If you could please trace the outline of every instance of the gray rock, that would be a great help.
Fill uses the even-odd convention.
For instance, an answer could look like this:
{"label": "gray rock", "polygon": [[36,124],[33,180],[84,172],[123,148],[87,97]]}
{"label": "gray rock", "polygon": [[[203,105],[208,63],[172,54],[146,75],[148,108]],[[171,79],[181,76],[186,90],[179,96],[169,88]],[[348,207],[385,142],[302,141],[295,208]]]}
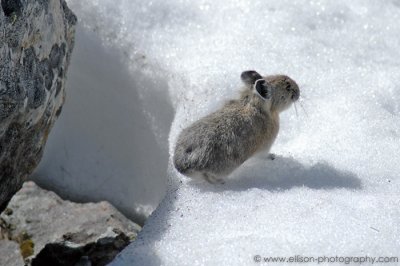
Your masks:
{"label": "gray rock", "polygon": [[11,266],[19,266],[24,265],[24,262],[21,256],[19,250],[19,244],[13,241],[3,240],[4,241],[0,241],[0,265]]}
{"label": "gray rock", "polygon": [[77,20],[75,16],[68,8],[64,0],[45,1],[7,0],[1,0],[0,9],[0,164],[0,213],[4,209],[10,199],[21,187],[23,182],[39,163],[50,130],[61,111],[65,96],[64,88],[67,70],[74,42],[75,27]]}
{"label": "gray rock", "polygon": [[[126,218],[107,202],[81,204],[64,201],[53,192],[43,190],[32,182],[26,182],[18,193],[12,199],[4,212],[0,216],[0,240],[0,244],[5,245],[2,242],[11,240],[19,244],[18,248],[21,256],[33,265],[104,265],[109,262],[126,246],[136,237],[140,227]],[[0,265],[4,265],[9,258],[0,256]]]}

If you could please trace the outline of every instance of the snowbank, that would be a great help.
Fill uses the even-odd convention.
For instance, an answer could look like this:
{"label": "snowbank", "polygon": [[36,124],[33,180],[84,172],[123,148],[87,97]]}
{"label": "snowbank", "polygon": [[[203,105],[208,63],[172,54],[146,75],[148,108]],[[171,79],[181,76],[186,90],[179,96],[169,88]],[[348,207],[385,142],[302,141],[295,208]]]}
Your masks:
{"label": "snowbank", "polygon": [[[124,52],[132,70],[144,68],[149,76],[166,75],[168,92],[176,113],[169,135],[170,157],[178,133],[185,126],[221,105],[223,101],[237,95],[240,72],[246,69],[255,69],[262,73],[286,73],[300,84],[303,109],[297,106],[298,116],[293,107],[281,116],[281,130],[272,151],[279,155],[275,161],[269,162],[262,158],[251,159],[232,175],[225,185],[217,186],[193,182],[180,175],[169,165],[169,189],[166,197],[147,222],[138,239],[117,258],[113,265],[254,265],[253,256],[391,256],[400,255],[400,210],[399,158],[400,142],[400,55],[399,51],[400,35],[400,3],[396,1],[323,1],[167,1],[87,1],[69,0],[70,6],[89,28],[96,29],[103,41]],[[149,87],[143,93],[148,93],[155,87]]]}
{"label": "snowbank", "polygon": [[[162,77],[148,79],[141,71],[130,72],[123,58],[122,51],[103,43],[97,34],[79,24],[76,35],[76,43],[68,75],[66,102],[59,120],[51,134],[42,160],[34,175],[33,179],[45,188],[55,191],[63,197],[78,201],[94,201],[107,200],[137,222],[142,222],[154,209],[162,199],[166,190],[166,174],[168,162],[168,146],[166,142],[162,143],[161,139],[166,139],[173,116],[173,111],[167,96],[165,82],[161,82]],[[161,83],[150,95],[146,95],[142,87],[154,87]],[[158,120],[154,121],[151,113],[155,106],[159,109]]]}

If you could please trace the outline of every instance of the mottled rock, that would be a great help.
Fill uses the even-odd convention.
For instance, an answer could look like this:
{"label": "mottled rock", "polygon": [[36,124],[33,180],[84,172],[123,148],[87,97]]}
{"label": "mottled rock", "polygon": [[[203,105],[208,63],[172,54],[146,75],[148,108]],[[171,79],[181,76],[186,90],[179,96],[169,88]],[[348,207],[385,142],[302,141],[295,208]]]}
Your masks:
{"label": "mottled rock", "polygon": [[75,25],[77,21],[76,17],[68,8],[64,0],[42,1],[1,0],[0,11],[0,166],[0,212],[3,211],[9,200],[21,187],[23,182],[39,163],[50,130],[61,110],[65,96],[64,86],[66,78],[66,74],[74,42]]}
{"label": "mottled rock", "polygon": [[[0,216],[0,240],[1,245],[5,241],[14,241],[17,245],[20,256],[33,265],[76,265],[105,265],[109,262],[127,245],[136,237],[140,227],[126,218],[107,202],[81,204],[63,200],[54,193],[40,188],[32,182],[26,182],[18,193],[11,200],[6,210]],[[0,265],[7,265],[3,263],[10,258],[0,256]]]}
{"label": "mottled rock", "polygon": [[19,266],[24,265],[24,262],[19,251],[19,244],[13,241],[3,240],[4,241],[0,241],[0,265],[15,266]]}

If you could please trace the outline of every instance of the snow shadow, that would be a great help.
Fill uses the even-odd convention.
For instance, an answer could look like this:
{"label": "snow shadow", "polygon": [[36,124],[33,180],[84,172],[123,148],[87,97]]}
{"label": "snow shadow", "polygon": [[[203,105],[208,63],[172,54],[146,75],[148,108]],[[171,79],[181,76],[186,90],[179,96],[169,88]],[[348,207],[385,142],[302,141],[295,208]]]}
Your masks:
{"label": "snow shadow", "polygon": [[121,51],[116,48],[103,44],[98,34],[78,25],[76,36],[76,43],[68,74],[66,101],[61,115],[50,134],[42,161],[31,178],[42,187],[54,191],[65,199],[81,202],[86,202],[106,200],[110,202],[128,217],[138,223],[143,223],[149,213],[157,206],[164,196],[167,189],[166,174],[168,163],[168,133],[173,119],[174,111],[169,101],[167,81],[161,76],[150,75],[144,69],[130,70]]}
{"label": "snow shadow", "polygon": [[279,156],[274,160],[269,160],[265,158],[261,159],[251,159],[243,165],[226,180],[225,184],[221,185],[215,185],[203,184],[193,181],[189,181],[195,183],[205,190],[222,190],[243,191],[252,188],[258,188],[272,191],[287,190],[296,187],[307,187],[313,189],[335,189],[340,188],[357,190],[362,188],[362,184],[361,179],[354,174],[350,172],[337,169],[325,162],[319,162],[311,166],[305,166],[293,158],[288,158]]}
{"label": "snow shadow", "polygon": [[160,265],[160,259],[157,246],[165,233],[169,231],[172,223],[171,216],[177,210],[176,199],[180,196],[181,190],[186,190],[181,186],[194,186],[205,192],[238,191],[245,191],[252,188],[262,189],[272,191],[282,191],[297,187],[306,187],[314,189],[331,189],[342,188],[346,189],[357,190],[362,188],[361,180],[353,173],[336,169],[325,162],[319,162],[311,166],[306,166],[292,158],[277,156],[274,161],[264,158],[252,158],[246,162],[226,180],[226,184],[209,184],[202,180],[197,180],[189,179],[186,184],[178,179],[173,179],[166,196],[158,207],[152,214],[139,234],[137,239],[117,257],[112,266],[129,265],[146,265],[153,266]]}

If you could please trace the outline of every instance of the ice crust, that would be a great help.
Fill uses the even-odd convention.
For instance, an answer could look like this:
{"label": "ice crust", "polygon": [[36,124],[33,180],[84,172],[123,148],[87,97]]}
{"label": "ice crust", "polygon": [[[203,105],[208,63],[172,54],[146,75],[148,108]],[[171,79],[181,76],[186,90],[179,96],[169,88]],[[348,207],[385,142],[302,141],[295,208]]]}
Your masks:
{"label": "ice crust", "polygon": [[[268,161],[262,156],[249,160],[228,179],[225,185],[214,186],[192,181],[178,174],[169,164],[169,187],[167,196],[148,220],[138,239],[117,257],[112,265],[254,265],[253,256],[258,254],[262,256],[400,256],[400,170],[400,16],[400,1],[369,1],[335,1],[206,1],[194,0],[188,1],[68,0],[69,4],[83,24],[97,32],[104,42],[124,52],[133,72],[139,68],[149,76],[166,76],[168,83],[168,93],[175,110],[175,116],[169,135],[169,149],[171,157],[177,136],[185,126],[216,109],[228,99],[236,97],[241,86],[239,77],[242,70],[254,69],[263,74],[285,73],[297,81],[301,90],[301,102],[297,106],[297,114],[293,107],[281,115],[281,128],[272,152],[278,155],[276,160]],[[152,88],[146,88],[143,93],[156,96]]]}

